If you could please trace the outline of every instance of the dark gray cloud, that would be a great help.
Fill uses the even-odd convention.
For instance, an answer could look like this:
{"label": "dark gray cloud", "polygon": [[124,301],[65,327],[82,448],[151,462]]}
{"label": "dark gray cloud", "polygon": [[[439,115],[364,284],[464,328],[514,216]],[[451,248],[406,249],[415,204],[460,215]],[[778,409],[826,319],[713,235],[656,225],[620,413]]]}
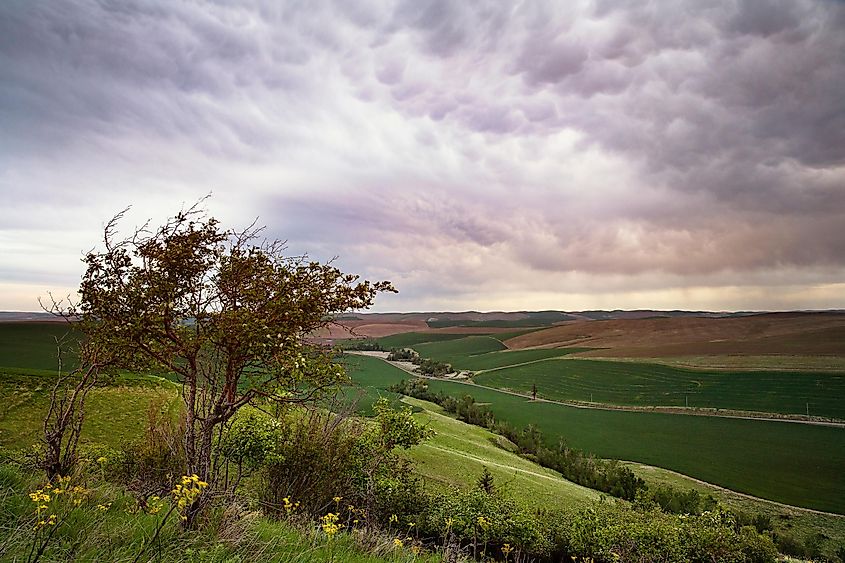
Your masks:
{"label": "dark gray cloud", "polygon": [[[408,289],[394,307],[466,302],[483,308],[480,290],[501,308],[511,300],[555,306],[566,294],[617,294],[623,307],[628,290],[659,301],[687,286],[711,288],[702,304],[718,303],[716,287],[762,287],[767,279],[831,296],[845,271],[845,58],[845,4],[823,0],[700,3],[695,1],[530,3],[417,1],[192,3],[79,1],[63,3],[15,0],[0,4],[0,189],[5,204],[0,213],[0,282],[19,288],[54,278],[64,284],[78,274],[78,255],[64,251],[90,247],[104,219],[130,202],[140,217],[155,216],[213,190],[212,211],[235,223],[259,216],[295,252],[308,251],[327,258],[336,255],[353,270],[403,281]],[[57,224],[63,226],[62,257],[54,244]]]}

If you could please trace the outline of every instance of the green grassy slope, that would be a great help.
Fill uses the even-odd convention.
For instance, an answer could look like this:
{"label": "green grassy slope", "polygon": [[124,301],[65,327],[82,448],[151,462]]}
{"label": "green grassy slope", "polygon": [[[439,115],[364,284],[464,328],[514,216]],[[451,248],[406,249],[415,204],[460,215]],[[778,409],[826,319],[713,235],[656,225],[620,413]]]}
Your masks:
{"label": "green grassy slope", "polygon": [[[86,417],[81,443],[95,443],[117,448],[128,441],[142,436],[145,430],[151,405],[171,412],[181,404],[177,386],[169,381],[143,378],[119,378],[114,385],[97,387],[91,390],[86,403]],[[11,449],[26,448],[38,442],[42,435],[42,422],[48,408],[52,377],[37,375],[21,370],[7,370],[0,371],[0,446]]]}
{"label": "green grassy slope", "polygon": [[408,455],[417,463],[418,471],[427,478],[428,483],[444,486],[474,486],[486,466],[494,478],[494,484],[500,490],[533,508],[568,508],[585,505],[600,498],[597,492],[562,479],[556,472],[543,468],[495,444],[502,439],[484,429],[466,424],[448,416],[437,405],[411,398],[404,398],[404,402],[424,410],[414,416],[436,432],[436,436],[423,444],[412,448]]}
{"label": "green grassy slope", "polygon": [[845,418],[845,373],[763,371],[692,370],[656,364],[574,359],[562,361],[546,361],[489,371],[474,377],[475,381],[482,385],[528,392],[536,383],[539,395],[549,399],[588,401],[627,405],[684,406],[688,400],[690,406],[781,413],[805,414],[808,402],[810,415]]}
{"label": "green grassy slope", "polygon": [[[457,396],[469,394],[481,402],[489,403],[497,418],[508,421],[518,427],[537,424],[551,444],[563,437],[571,445],[602,457],[631,460],[670,469],[731,489],[793,505],[841,513],[845,513],[845,429],[796,423],[574,408],[552,403],[534,402],[497,391],[448,381],[430,381],[431,389]],[[380,372],[378,379],[381,385],[391,378],[398,382],[411,376],[397,368]],[[364,385],[369,385],[370,375],[364,370],[351,373],[353,379]]]}

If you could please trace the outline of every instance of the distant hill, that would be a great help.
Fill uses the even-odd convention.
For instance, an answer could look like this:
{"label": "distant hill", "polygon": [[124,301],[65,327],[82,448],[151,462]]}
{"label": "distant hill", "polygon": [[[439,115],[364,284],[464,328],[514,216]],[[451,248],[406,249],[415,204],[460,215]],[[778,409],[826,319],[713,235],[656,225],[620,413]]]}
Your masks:
{"label": "distant hill", "polygon": [[793,312],[729,315],[719,317],[697,316],[681,316],[618,318],[564,324],[518,336],[505,342],[508,347],[515,349],[538,347],[582,346],[602,349],[580,354],[586,357],[658,357],[708,355],[845,355],[845,313],[837,311],[825,312]]}
{"label": "distant hill", "polygon": [[43,312],[8,312],[0,311],[0,322],[27,322],[31,321],[46,322],[58,321],[63,322],[63,319],[58,318],[49,313]]}

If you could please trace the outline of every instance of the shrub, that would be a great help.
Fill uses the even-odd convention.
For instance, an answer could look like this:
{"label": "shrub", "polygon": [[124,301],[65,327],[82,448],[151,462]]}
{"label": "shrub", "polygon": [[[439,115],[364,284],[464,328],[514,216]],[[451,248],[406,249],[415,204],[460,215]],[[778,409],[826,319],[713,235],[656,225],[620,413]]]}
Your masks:
{"label": "shrub", "polygon": [[434,495],[430,503],[430,508],[419,523],[420,531],[429,537],[442,538],[447,542],[455,542],[475,552],[477,556],[500,554],[503,546],[508,543],[515,551],[514,560],[521,555],[535,558],[549,556],[552,549],[549,530],[543,520],[499,493],[487,493],[477,488],[466,490],[454,490],[447,494]]}
{"label": "shrub", "polygon": [[259,496],[266,509],[277,514],[284,514],[284,498],[293,499],[301,503],[301,510],[312,516],[320,516],[330,509],[335,511],[341,507],[337,497],[343,498],[343,505],[363,509],[372,522],[385,522],[392,514],[407,515],[418,513],[427,503],[411,463],[400,458],[394,451],[398,448],[408,448],[426,439],[432,433],[414,421],[410,409],[395,410],[383,398],[374,405],[376,416],[373,423],[316,410],[289,416],[284,423],[275,458],[266,464],[260,486]]}
{"label": "shrub", "polygon": [[146,504],[146,499],[153,495],[164,496],[173,488],[175,478],[185,473],[187,464],[182,437],[184,433],[184,419],[174,419],[162,404],[150,404],[144,438],[140,441],[126,444],[119,454],[113,454],[115,459],[109,464],[111,475],[126,484],[127,488],[134,493],[142,505]]}
{"label": "shrub", "polygon": [[721,510],[706,512],[698,516],[672,515],[657,511],[641,512],[618,506],[598,505],[572,517],[572,521],[561,530],[561,551],[575,557],[592,558],[598,561],[654,561],[686,563],[725,562],[769,563],[776,560],[777,550],[769,537],[759,534],[752,527],[743,527],[738,531],[730,514]]}
{"label": "shrub", "polygon": [[[281,424],[279,420],[253,407],[244,407],[227,427],[220,442],[219,449],[221,454],[225,461],[223,476],[225,490],[233,490],[238,486],[245,470],[249,471],[257,468],[267,461],[274,461],[279,455],[277,449],[281,436]],[[234,469],[230,472],[230,465],[234,465]]]}
{"label": "shrub", "polygon": [[363,423],[345,416],[317,410],[291,412],[282,422],[279,441],[272,459],[267,460],[259,484],[259,497],[266,511],[280,515],[284,514],[284,498],[293,499],[301,503],[301,509],[310,516],[321,516],[333,503],[333,498],[337,496],[349,497],[355,486],[356,451],[365,431]]}

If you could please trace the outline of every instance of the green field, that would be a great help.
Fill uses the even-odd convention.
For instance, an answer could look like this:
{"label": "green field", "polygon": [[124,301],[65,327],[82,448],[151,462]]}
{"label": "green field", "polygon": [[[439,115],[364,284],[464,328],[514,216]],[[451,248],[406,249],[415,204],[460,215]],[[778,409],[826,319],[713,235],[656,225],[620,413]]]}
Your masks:
{"label": "green field", "polygon": [[[421,357],[433,359],[451,364],[455,369],[478,371],[486,370],[564,356],[568,354],[589,350],[589,348],[563,348],[520,350],[510,350],[501,342],[511,335],[480,335],[466,336],[456,339],[451,339],[429,342],[411,343],[407,345],[417,351]],[[425,337],[423,333],[418,337]],[[409,335],[408,340],[413,340]]]}
{"label": "green field", "polygon": [[845,419],[845,373],[762,371],[692,370],[656,364],[575,359],[560,361],[546,361],[488,371],[473,378],[481,385],[527,392],[536,384],[539,396],[555,400],[591,401],[610,404],[633,405],[686,406],[794,414],[806,414],[808,406],[811,415]]}
{"label": "green field", "polygon": [[[666,468],[737,491],[793,505],[845,514],[845,429],[832,427],[783,422],[575,408],[552,403],[534,402],[494,390],[448,381],[430,381],[431,389],[456,396],[471,395],[479,402],[489,403],[496,417],[521,427],[536,423],[551,444],[562,438],[571,446],[608,458],[630,460]],[[383,369],[372,379],[367,370],[368,361],[351,373],[353,380],[364,386],[385,384],[391,377],[390,372]],[[409,378],[409,374],[395,367],[391,376],[396,381]]]}
{"label": "green field", "polygon": [[[77,336],[65,322],[9,322],[0,324],[0,366],[9,367],[38,369],[55,371],[57,367],[56,349],[56,339],[64,339],[69,342]],[[72,358],[68,357],[66,361],[72,363]]]}
{"label": "green field", "polygon": [[[384,349],[412,347],[416,348],[416,345],[435,343],[448,343],[449,341],[464,340],[476,338],[481,338],[497,340],[501,343],[505,340],[533,332],[541,329],[536,328],[532,329],[504,332],[500,332],[489,334],[480,332],[476,334],[470,333],[465,333],[457,334],[426,332],[422,333],[418,332],[401,333],[377,339]],[[473,346],[464,344],[459,345],[459,349],[466,346],[467,350],[472,350]],[[504,349],[504,344],[500,347],[494,348],[499,350]]]}
{"label": "green field", "polygon": [[473,380],[481,385],[527,393],[536,385],[539,396],[552,400],[589,402],[639,406],[671,406],[796,414],[845,419],[845,372],[810,370],[783,371],[770,363],[764,369],[695,369],[656,363],[567,358],[563,361],[556,361],[570,354],[585,351],[589,348],[564,348],[507,350],[498,335],[470,336],[427,342],[413,342],[426,337],[424,333],[401,335],[421,356],[449,363],[456,369],[478,371]]}
{"label": "green field", "polygon": [[425,342],[435,342],[462,339],[466,337],[466,334],[428,333],[421,333],[412,332],[408,333],[401,333],[377,339],[385,349],[410,347]]}

